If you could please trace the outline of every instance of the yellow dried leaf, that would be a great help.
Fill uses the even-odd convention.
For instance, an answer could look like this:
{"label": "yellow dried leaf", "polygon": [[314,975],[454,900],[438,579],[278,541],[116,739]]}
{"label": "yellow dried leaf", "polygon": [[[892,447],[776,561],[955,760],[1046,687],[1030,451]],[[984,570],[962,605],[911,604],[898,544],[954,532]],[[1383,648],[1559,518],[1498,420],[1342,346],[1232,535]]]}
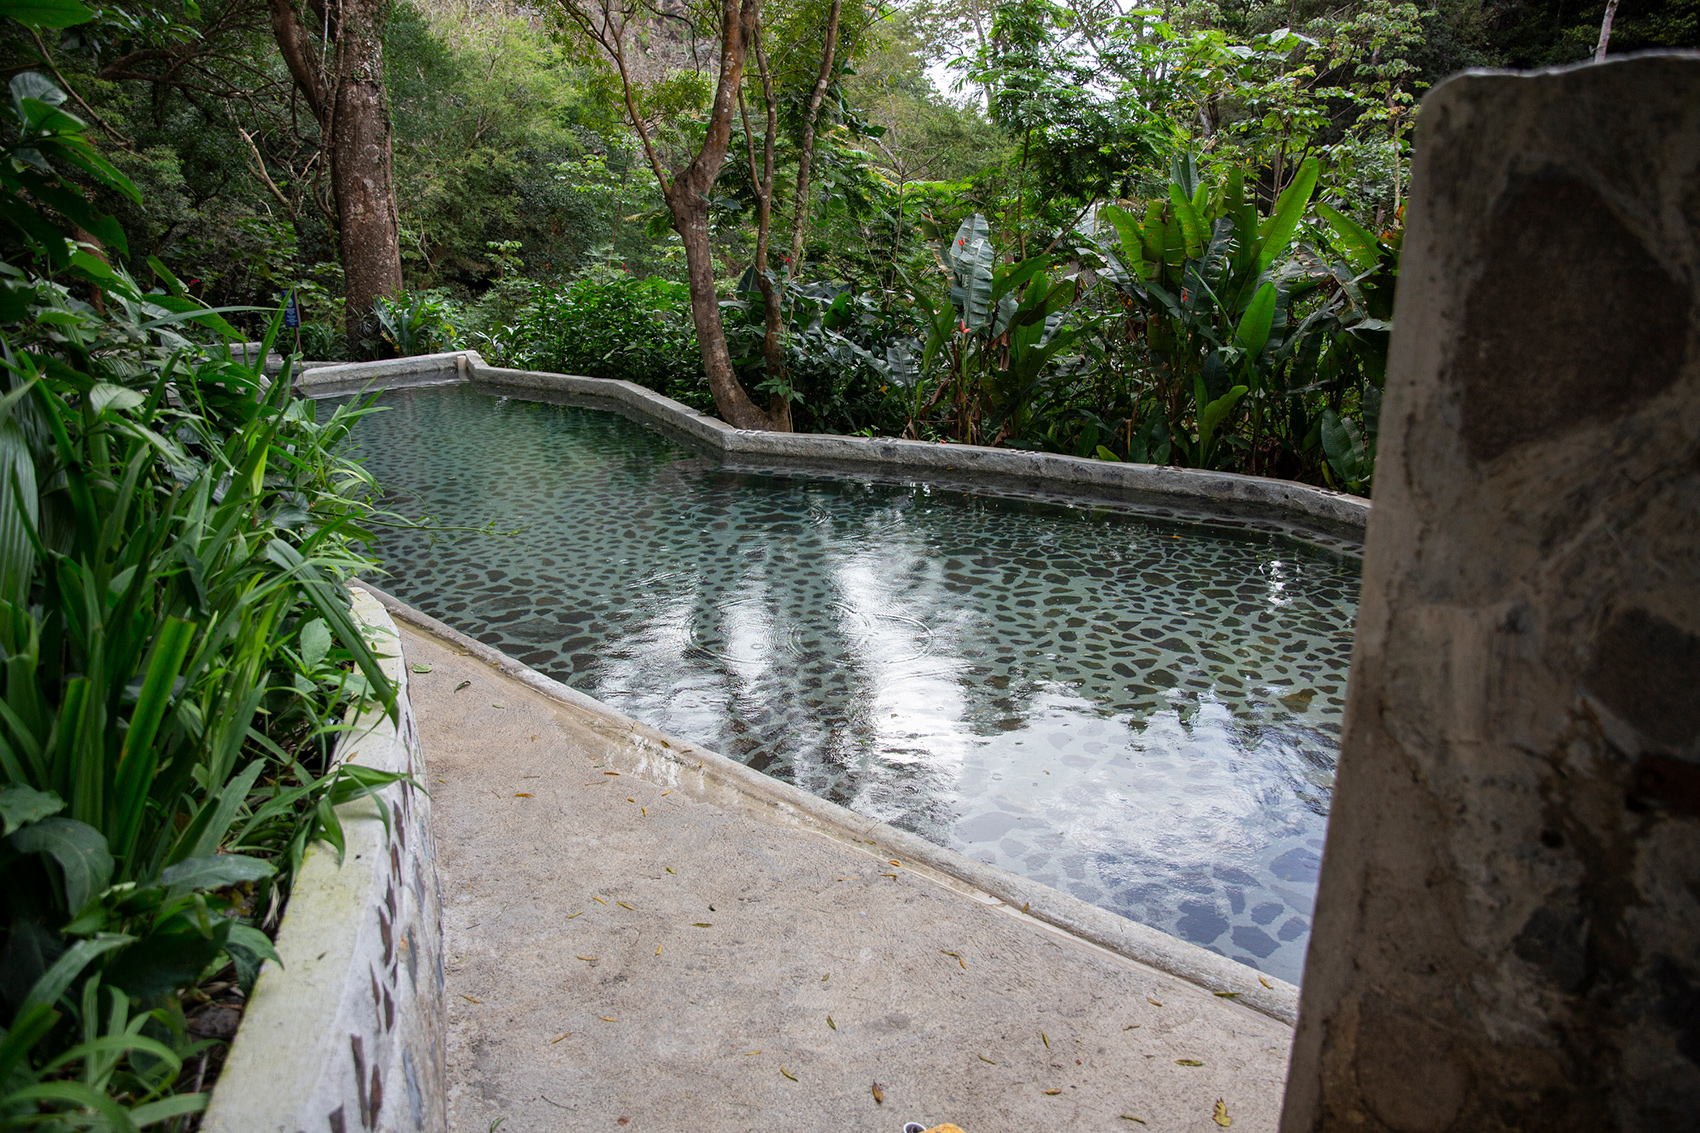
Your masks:
{"label": "yellow dried leaf", "polygon": [[664,867],[669,874],[673,874],[676,872],[670,867]]}
{"label": "yellow dried leaf", "polygon": [[762,1053],[762,1049],[757,1049],[745,1052],[744,1053],[745,1056],[749,1056],[758,1055]]}
{"label": "yellow dried leaf", "polygon": [[662,953],[663,947],[662,945],[658,945],[656,949],[654,954],[658,956]]}
{"label": "yellow dried leaf", "polygon": [[1147,997],[1147,1002],[1153,1005],[1158,1007],[1162,1007],[1164,1005],[1162,1003],[1152,998]]}
{"label": "yellow dried leaf", "polygon": [[670,789],[661,793],[661,797],[665,797],[673,792],[674,789]]}
{"label": "yellow dried leaf", "polygon": [[1050,1046],[1049,1042],[1048,1037],[1044,1032],[1041,1032],[1041,1037],[1047,1050]]}
{"label": "yellow dried leaf", "polygon": [[623,901],[619,901],[616,903],[620,906],[629,910],[635,911],[634,907]]}
{"label": "yellow dried leaf", "polygon": [[1214,1105],[1212,1116],[1213,1121],[1218,1125],[1225,1128],[1231,1126],[1232,1121],[1227,1112],[1224,1099],[1217,1099]]}
{"label": "yellow dried leaf", "polygon": [[1267,979],[1260,975],[1258,978],[1260,983],[1265,987],[1273,990],[1273,986]]}
{"label": "yellow dried leaf", "polygon": [[533,734],[530,738],[531,743],[537,741],[537,735]]}
{"label": "yellow dried leaf", "polygon": [[884,1097],[883,1090],[880,1083],[876,1081],[871,1084],[871,1092],[877,1104],[883,1105]]}
{"label": "yellow dried leaf", "polygon": [[1216,997],[1230,999],[1239,997],[1242,993],[1238,992],[1227,992],[1219,991],[1213,993]]}
{"label": "yellow dried leaf", "polygon": [[824,982],[828,980],[830,976],[830,971],[821,977],[821,981]]}
{"label": "yellow dried leaf", "polygon": [[480,1000],[463,994],[460,997],[471,1003],[475,1004],[482,1005],[482,1001]]}
{"label": "yellow dried leaf", "polygon": [[1025,902],[1020,911],[1022,914],[1026,914],[1028,912],[1030,905],[1030,900],[1029,902]]}
{"label": "yellow dried leaf", "polygon": [[534,798],[535,796],[530,793],[516,793],[513,797],[520,798]]}
{"label": "yellow dried leaf", "polygon": [[966,971],[966,966],[965,962],[962,957],[958,956],[957,958],[962,970]]}
{"label": "yellow dried leaf", "polygon": [[601,904],[606,905],[607,903],[605,900],[599,897],[594,897],[593,895],[593,900]]}
{"label": "yellow dried leaf", "polygon": [[565,919],[569,920],[574,918],[580,915],[582,915],[582,911],[578,911],[568,915]]}
{"label": "yellow dried leaf", "polygon": [[994,1066],[998,1064],[983,1055],[976,1055],[980,1060]]}
{"label": "yellow dried leaf", "polygon": [[1143,1119],[1126,1113],[1119,1115],[1121,1119],[1143,1124],[1147,1124]]}
{"label": "yellow dried leaf", "polygon": [[1042,1092],[1049,1096],[1059,1095],[1062,1091],[1059,1089],[1047,1089]]}
{"label": "yellow dried leaf", "polygon": [[941,954],[953,957],[958,957],[959,953],[955,951],[940,950]]}
{"label": "yellow dried leaf", "polygon": [[894,873],[884,873],[879,876],[895,879],[899,876]]}
{"label": "yellow dried leaf", "polygon": [[835,1031],[837,1030],[836,1024],[830,1015],[826,1015],[826,1020],[829,1027],[830,1028]]}
{"label": "yellow dried leaf", "polygon": [[783,1076],[792,1081],[798,1081],[797,1077],[789,1072],[788,1070],[781,1066],[780,1071]]}
{"label": "yellow dried leaf", "polygon": [[1205,1064],[1201,1061],[1196,1059],[1175,1059],[1177,1065],[1188,1067],[1201,1067]]}
{"label": "yellow dried leaf", "polygon": [[693,923],[693,927],[704,928],[713,927],[712,923],[699,922]]}
{"label": "yellow dried leaf", "polygon": [[902,863],[897,860],[889,860],[888,863],[889,865],[901,867]]}
{"label": "yellow dried leaf", "polygon": [[632,797],[628,797],[628,803],[634,803],[637,801]]}
{"label": "yellow dried leaf", "polygon": [[616,771],[604,771],[605,776],[617,776],[621,774]]}
{"label": "yellow dried leaf", "polygon": [[582,961],[590,962],[592,963],[597,962],[597,958],[589,957],[579,955],[575,957]]}
{"label": "yellow dried leaf", "polygon": [[647,811],[646,807],[640,806],[640,811],[643,817],[647,817]]}
{"label": "yellow dried leaf", "polygon": [[1138,1024],[1132,1024],[1123,1027],[1125,1033],[1126,1030],[1136,1029],[1141,1026]]}
{"label": "yellow dried leaf", "polygon": [[610,1017],[597,1017],[602,1021],[611,1022],[617,1022],[617,1019]]}
{"label": "yellow dried leaf", "polygon": [[563,1040],[571,1035],[571,1031],[557,1037],[549,1041],[549,1045],[553,1045]]}
{"label": "yellow dried leaf", "polygon": [[436,781],[440,783],[445,783],[446,785],[446,781],[445,779],[437,778]]}

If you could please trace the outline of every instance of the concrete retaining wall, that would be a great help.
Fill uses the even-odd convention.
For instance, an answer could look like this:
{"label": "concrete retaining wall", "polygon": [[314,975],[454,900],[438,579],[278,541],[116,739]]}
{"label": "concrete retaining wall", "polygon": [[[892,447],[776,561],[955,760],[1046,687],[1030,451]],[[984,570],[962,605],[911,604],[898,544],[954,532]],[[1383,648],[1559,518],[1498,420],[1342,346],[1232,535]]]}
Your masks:
{"label": "concrete retaining wall", "polygon": [[[293,888],[276,944],[284,964],[264,964],[201,1127],[204,1133],[354,1133],[360,1129],[402,1133],[445,1133],[443,974],[439,893],[427,795],[411,783],[398,783],[378,792],[390,811],[388,827],[367,797],[338,807],[347,849],[340,866],[334,849],[322,842],[310,847]],[[336,747],[339,760],[425,778],[397,630],[381,603],[363,591],[354,590],[354,617],[367,628],[386,673],[399,689],[400,725],[377,709],[361,713]]]}
{"label": "concrete retaining wall", "polygon": [[1368,500],[1326,489],[1263,477],[1091,459],[1022,450],[893,439],[739,430],[635,383],[489,366],[476,352],[466,351],[376,362],[315,367],[304,371],[298,381],[309,396],[331,396],[369,389],[473,380],[540,400],[567,400],[616,410],[703,448],[731,466],[882,475],[977,484],[1022,494],[1042,492],[1173,508],[1190,518],[1229,517],[1280,521],[1356,542],[1361,538],[1371,509]]}

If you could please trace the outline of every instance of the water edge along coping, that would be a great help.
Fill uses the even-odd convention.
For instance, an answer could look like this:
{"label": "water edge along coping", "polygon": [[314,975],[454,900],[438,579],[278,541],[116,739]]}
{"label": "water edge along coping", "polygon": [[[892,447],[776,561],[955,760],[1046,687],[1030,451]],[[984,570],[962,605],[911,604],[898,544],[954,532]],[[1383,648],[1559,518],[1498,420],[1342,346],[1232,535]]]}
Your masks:
{"label": "water edge along coping", "polygon": [[323,397],[410,386],[477,381],[520,396],[530,394],[581,399],[618,411],[707,450],[734,468],[784,468],[827,474],[851,472],[1000,488],[1018,495],[1040,490],[1061,495],[1178,508],[1182,519],[1273,520],[1308,530],[1335,548],[1357,553],[1371,509],[1369,500],[1328,489],[1268,477],[1096,459],[1025,450],[888,438],[740,430],[638,384],[624,381],[489,366],[474,350],[370,362],[327,365],[306,362],[296,379],[306,396]]}
{"label": "water edge along coping", "polygon": [[440,897],[428,796],[416,784],[424,772],[397,627],[378,598],[352,586],[354,620],[367,632],[383,671],[397,690],[398,724],[377,706],[350,713],[349,728],[335,746],[335,761],[413,776],[376,792],[390,810],[387,824],[369,796],[336,807],[346,841],[343,859],[323,840],[309,847],[294,882],[275,944],[283,964],[268,960],[261,969],[201,1125],[202,1133],[297,1133],[308,1130],[446,1133],[445,1032]]}
{"label": "water edge along coping", "polygon": [[777,821],[810,826],[855,842],[873,845],[908,863],[919,863],[1024,916],[1124,958],[1175,976],[1290,1026],[1296,1022],[1299,989],[1211,951],[1123,917],[1048,886],[973,859],[884,822],[867,817],[764,774],[704,746],[663,733],[524,664],[361,580],[353,584],[378,598],[395,618],[462,650],[536,692],[578,710],[609,739],[631,744],[640,753],[638,772],[670,779],[683,772],[740,793]]}

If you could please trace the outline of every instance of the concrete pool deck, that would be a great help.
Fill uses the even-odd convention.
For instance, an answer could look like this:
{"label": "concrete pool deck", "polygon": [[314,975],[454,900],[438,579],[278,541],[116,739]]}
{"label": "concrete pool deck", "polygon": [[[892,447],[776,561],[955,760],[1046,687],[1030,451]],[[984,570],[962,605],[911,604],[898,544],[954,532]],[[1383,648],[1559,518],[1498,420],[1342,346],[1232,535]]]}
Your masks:
{"label": "concrete pool deck", "polygon": [[532,687],[481,657],[457,635],[439,636],[403,619],[402,632],[410,679],[439,845],[448,1008],[447,1073],[450,1129],[484,1133],[500,1118],[503,1133],[614,1128],[701,1132],[826,1130],[895,1133],[905,1121],[954,1122],[968,1132],[1095,1129],[1218,1130],[1217,1100],[1237,1130],[1276,1129],[1292,1033],[1286,1024],[1196,984],[1057,930],[997,898],[842,828],[805,821],[726,777],[695,774],[652,733],[610,729],[608,716]]}

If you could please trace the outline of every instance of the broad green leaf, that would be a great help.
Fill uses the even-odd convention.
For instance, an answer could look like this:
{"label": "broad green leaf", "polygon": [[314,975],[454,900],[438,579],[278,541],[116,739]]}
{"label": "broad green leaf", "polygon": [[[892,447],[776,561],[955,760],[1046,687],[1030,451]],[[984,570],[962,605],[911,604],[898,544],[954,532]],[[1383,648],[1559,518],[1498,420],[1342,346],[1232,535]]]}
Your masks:
{"label": "broad green leaf", "polygon": [[1262,351],[1268,339],[1275,311],[1277,290],[1273,283],[1265,283],[1255,294],[1242,316],[1235,333],[1235,339],[1253,362]]}
{"label": "broad green leaf", "polygon": [[0,836],[9,835],[22,827],[58,813],[65,805],[63,800],[53,792],[39,791],[22,784],[12,784],[0,790]]}
{"label": "broad green leaf", "polygon": [[24,116],[22,104],[23,99],[31,99],[50,106],[60,105],[67,99],[66,93],[51,80],[36,72],[24,71],[13,77],[8,86],[15,116],[21,120]]}
{"label": "broad green leaf", "polygon": [[130,1111],[129,1117],[140,1128],[156,1124],[170,1118],[203,1111],[210,1102],[210,1093],[185,1093],[172,1096],[137,1106]]}
{"label": "broad green leaf", "polygon": [[90,406],[97,415],[103,413],[109,408],[115,408],[121,412],[137,408],[146,402],[146,396],[136,390],[106,382],[97,382],[89,392],[88,397]]}
{"label": "broad green leaf", "polygon": [[1227,418],[1249,389],[1243,385],[1236,385],[1221,397],[1211,402],[1200,411],[1198,417],[1198,425],[1201,446],[1207,448],[1215,432]]}
{"label": "broad green leaf", "polygon": [[104,890],[112,877],[113,861],[103,834],[92,825],[72,819],[53,817],[40,820],[17,831],[10,836],[11,844],[18,852],[47,854],[58,864],[64,880],[64,894],[68,911],[74,914],[91,898]]}
{"label": "broad green leaf", "polygon": [[250,991],[264,961],[269,959],[282,966],[283,962],[269,938],[261,931],[249,925],[238,923],[232,925],[224,947],[237,970],[238,980],[245,993]]}
{"label": "broad green leaf", "polygon": [[308,674],[316,672],[321,666],[333,643],[331,632],[323,619],[319,618],[308,622],[302,628],[299,636],[303,667]]}
{"label": "broad green leaf", "polygon": [[1263,238],[1258,260],[1258,272],[1266,271],[1276,258],[1285,252],[1314,190],[1319,174],[1319,161],[1315,157],[1305,159],[1298,173],[1278,199],[1275,211],[1263,226]]}
{"label": "broad green leaf", "polygon": [[11,18],[28,27],[61,29],[87,22],[94,18],[94,12],[76,0],[0,0],[0,14]]}
{"label": "broad green leaf", "polygon": [[1318,212],[1327,222],[1335,233],[1337,246],[1355,272],[1362,273],[1367,272],[1377,266],[1380,260],[1378,246],[1374,237],[1353,219],[1324,202],[1319,202],[1316,207]]}
{"label": "broad green leaf", "polygon": [[189,858],[166,868],[160,875],[160,884],[168,888],[189,891],[204,891],[218,889],[245,882],[257,881],[272,876],[276,871],[271,863],[261,859],[239,854],[215,854],[207,856]]}
{"label": "broad green leaf", "polygon": [[1179,185],[1171,184],[1169,190],[1172,205],[1181,228],[1186,256],[1195,259],[1202,255],[1204,236],[1201,220],[1191,201],[1184,195]]}

